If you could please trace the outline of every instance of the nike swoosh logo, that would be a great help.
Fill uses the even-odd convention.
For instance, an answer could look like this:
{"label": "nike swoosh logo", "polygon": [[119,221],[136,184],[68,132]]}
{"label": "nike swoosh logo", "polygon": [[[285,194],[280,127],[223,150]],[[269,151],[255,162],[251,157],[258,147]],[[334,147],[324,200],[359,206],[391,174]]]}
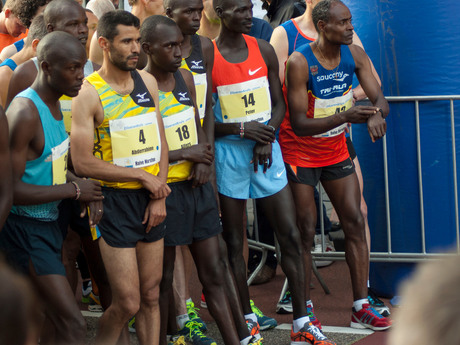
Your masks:
{"label": "nike swoosh logo", "polygon": [[262,67],[259,67],[259,68],[253,71],[250,69],[248,72],[250,76],[251,76],[257,73]]}
{"label": "nike swoosh logo", "polygon": [[282,173],[283,174],[285,170],[284,168],[280,173],[277,173],[277,176],[278,178],[281,177]]}

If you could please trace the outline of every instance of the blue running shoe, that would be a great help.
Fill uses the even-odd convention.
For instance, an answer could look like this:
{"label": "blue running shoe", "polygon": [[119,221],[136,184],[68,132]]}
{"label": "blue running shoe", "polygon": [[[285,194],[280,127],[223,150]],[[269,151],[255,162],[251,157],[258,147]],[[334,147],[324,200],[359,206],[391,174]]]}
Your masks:
{"label": "blue running shoe", "polygon": [[199,309],[195,307],[193,301],[188,301],[187,303],[186,301],[187,312],[191,321],[196,321],[199,325],[200,323],[200,329],[203,333],[207,331],[207,327],[203,320],[199,317],[198,312],[197,312]]}
{"label": "blue running shoe", "polygon": [[217,345],[217,344],[213,339],[208,337],[204,335],[200,329],[200,325],[195,321],[193,321],[189,320],[179,332],[179,334],[183,336],[194,345]]}
{"label": "blue running shoe", "polygon": [[260,330],[266,330],[271,329],[277,326],[277,324],[276,320],[267,316],[266,316],[261,312],[259,308],[257,308],[252,300],[250,300],[250,303],[252,311],[257,317],[257,320],[260,327]]}

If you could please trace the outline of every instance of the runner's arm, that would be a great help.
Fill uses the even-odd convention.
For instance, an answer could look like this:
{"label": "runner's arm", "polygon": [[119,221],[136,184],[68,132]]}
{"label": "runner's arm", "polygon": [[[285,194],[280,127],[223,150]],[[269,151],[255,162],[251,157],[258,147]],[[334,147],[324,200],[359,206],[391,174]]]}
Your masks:
{"label": "runner's arm", "polygon": [[324,118],[314,119],[307,117],[308,105],[308,94],[307,85],[309,78],[308,67],[308,63],[305,58],[301,53],[295,52],[289,57],[287,64],[286,76],[287,94],[291,125],[294,132],[297,136],[310,136],[323,133],[347,122],[356,123],[366,122],[370,115],[375,114],[378,109],[374,107],[364,107],[362,106],[354,107],[344,112],[340,112]]}
{"label": "runner's arm", "polygon": [[289,45],[286,31],[283,26],[279,26],[274,29],[270,42],[273,47],[277,56],[279,68],[279,78],[282,85],[285,77],[285,65],[288,58]]}
{"label": "runner's arm", "polygon": [[[13,202],[17,205],[31,205],[42,204],[69,198],[75,198],[77,194],[75,186],[71,183],[49,186],[36,185],[25,183],[21,180],[25,172],[26,162],[37,158],[41,155],[38,149],[33,147],[35,141],[37,141],[37,134],[42,130],[40,118],[37,110],[30,100],[22,98],[17,98],[11,104],[7,112],[10,140],[10,149],[12,166],[14,199]],[[102,193],[98,193],[98,198],[102,199]]]}
{"label": "runner's arm", "polygon": [[4,113],[3,108],[0,107],[0,160],[2,163],[0,166],[0,231],[9,213],[13,200],[12,177],[12,173],[8,140],[8,124]]}
{"label": "runner's arm", "polygon": [[104,116],[101,102],[96,90],[85,80],[79,93],[72,101],[72,122],[71,139],[72,161],[75,171],[79,176],[108,181],[119,182],[139,182],[143,184],[153,176],[141,169],[135,168],[127,168],[114,165],[97,158],[93,155],[95,126],[99,125],[102,121]]}

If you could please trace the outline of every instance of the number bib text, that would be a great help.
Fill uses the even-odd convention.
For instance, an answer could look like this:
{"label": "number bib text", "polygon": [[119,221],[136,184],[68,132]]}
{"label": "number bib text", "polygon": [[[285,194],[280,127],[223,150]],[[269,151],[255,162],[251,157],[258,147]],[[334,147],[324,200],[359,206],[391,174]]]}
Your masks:
{"label": "number bib text", "polygon": [[217,87],[218,94],[222,112],[222,118],[224,123],[246,122],[252,121],[265,122],[271,119],[271,100],[268,81],[266,77],[263,77],[241,83]]}
{"label": "number bib text", "polygon": [[64,184],[67,180],[67,158],[68,160],[69,143],[70,141],[68,137],[67,139],[57,146],[52,148],[52,167],[53,181],[53,185]]}
{"label": "number bib text", "polygon": [[118,166],[140,168],[159,163],[161,155],[161,146],[160,137],[156,115],[154,112],[122,119],[110,120],[109,122],[111,137],[113,160],[114,164]]}
{"label": "number bib text", "polygon": [[[315,102],[314,118],[318,119],[328,117],[340,112],[344,112],[352,107],[352,93],[348,92],[347,94],[342,96],[331,99],[316,99]],[[345,123],[324,133],[312,136],[318,138],[333,137],[339,135],[344,131],[348,124]]]}
{"label": "number bib text", "polygon": [[163,118],[164,125],[165,129],[165,133],[169,148],[170,151],[177,150],[185,148],[190,147],[198,143],[197,136],[197,131],[195,119],[195,113],[193,107],[189,107],[188,109],[181,112],[172,116],[168,116]]}

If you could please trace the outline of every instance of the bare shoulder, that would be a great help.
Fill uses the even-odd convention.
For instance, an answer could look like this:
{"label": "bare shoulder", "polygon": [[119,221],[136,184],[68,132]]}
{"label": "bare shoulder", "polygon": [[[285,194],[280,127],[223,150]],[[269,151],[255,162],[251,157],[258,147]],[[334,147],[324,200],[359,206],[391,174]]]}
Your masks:
{"label": "bare shoulder", "polygon": [[208,37],[202,36],[201,35],[199,36],[202,48],[203,51],[208,50],[213,50],[213,44],[211,40]]}
{"label": "bare shoulder", "polygon": [[38,111],[33,101],[28,98],[24,97],[15,97],[8,108],[6,114],[11,131],[12,130],[23,128],[23,129],[32,128],[36,128],[37,125],[40,124],[40,119]]}
{"label": "bare shoulder", "polygon": [[74,99],[75,102],[80,103],[92,104],[95,100],[99,99],[99,96],[97,91],[95,88],[88,80],[84,79],[82,86],[78,94]]}
{"label": "bare shoulder", "polygon": [[360,64],[368,61],[368,57],[366,53],[363,48],[355,44],[352,44],[348,46],[355,62],[356,64]]}
{"label": "bare shoulder", "polygon": [[154,99],[159,96],[158,95],[158,85],[156,80],[154,76],[146,71],[144,70],[138,70],[139,73],[150,94],[151,94]]}
{"label": "bare shoulder", "polygon": [[184,68],[179,68],[180,73],[184,79],[185,83],[189,89],[190,89],[195,86],[195,82],[193,81],[193,77],[192,72],[189,71]]}
{"label": "bare shoulder", "polygon": [[287,46],[287,33],[284,27],[280,25],[281,26],[276,27],[273,32],[271,38],[270,42],[275,48],[276,49],[278,45],[281,46]]}
{"label": "bare shoulder", "polygon": [[308,67],[308,63],[305,57],[302,53],[295,51],[290,56],[287,63],[291,68],[294,67],[304,67],[304,66]]}

